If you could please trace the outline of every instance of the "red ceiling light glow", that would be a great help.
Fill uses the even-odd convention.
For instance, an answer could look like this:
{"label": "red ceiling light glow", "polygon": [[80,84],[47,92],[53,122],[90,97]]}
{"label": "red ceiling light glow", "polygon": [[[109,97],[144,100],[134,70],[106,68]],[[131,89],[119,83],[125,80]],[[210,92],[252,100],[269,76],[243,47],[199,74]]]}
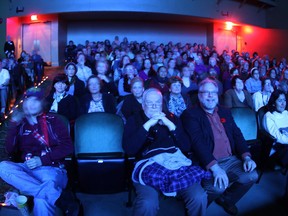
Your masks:
{"label": "red ceiling light glow", "polygon": [[38,16],[36,15],[31,15],[31,21],[37,21],[38,20]]}
{"label": "red ceiling light glow", "polygon": [[227,21],[226,23],[225,21],[225,26],[226,24],[225,29],[231,31],[233,29],[234,23],[232,22]]}

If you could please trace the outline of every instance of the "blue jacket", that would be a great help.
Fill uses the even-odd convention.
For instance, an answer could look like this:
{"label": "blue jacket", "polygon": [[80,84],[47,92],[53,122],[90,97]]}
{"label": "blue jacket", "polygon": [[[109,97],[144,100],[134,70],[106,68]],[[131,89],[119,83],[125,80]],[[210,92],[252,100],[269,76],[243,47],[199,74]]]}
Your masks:
{"label": "blue jacket", "polygon": [[[184,128],[186,131],[190,139],[192,150],[195,156],[200,163],[203,168],[207,168],[205,167],[214,160],[216,160],[213,155],[214,143],[214,138],[210,122],[207,116],[205,111],[198,105],[190,109],[186,109],[181,116]],[[222,107],[218,107],[218,114],[227,134],[231,146],[232,154],[241,157],[245,153],[249,152],[246,142],[240,130],[237,126],[231,114],[230,110]]]}

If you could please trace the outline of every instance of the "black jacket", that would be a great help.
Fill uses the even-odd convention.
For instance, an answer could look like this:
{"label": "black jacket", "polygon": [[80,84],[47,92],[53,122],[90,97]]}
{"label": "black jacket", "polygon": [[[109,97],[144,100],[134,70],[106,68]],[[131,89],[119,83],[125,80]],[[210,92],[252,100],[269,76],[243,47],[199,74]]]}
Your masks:
{"label": "black jacket", "polygon": [[[204,110],[198,105],[190,109],[186,109],[181,116],[182,121],[185,129],[190,139],[192,150],[196,157],[204,169],[211,162],[215,159],[213,155],[214,143],[214,138],[211,126],[208,118]],[[240,130],[237,126],[231,114],[230,110],[222,107],[218,107],[218,114],[222,122],[231,145],[232,154],[241,157],[243,153],[249,152],[246,142]]]}
{"label": "black jacket", "polygon": [[179,147],[184,153],[189,151],[191,147],[189,142],[188,137],[183,128],[180,119],[169,113],[166,114],[166,117],[173,122],[176,126],[176,130],[171,132],[169,130],[166,126],[158,124],[150,128],[148,132],[144,129],[143,124],[149,120],[145,114],[143,110],[138,113],[130,117],[127,121],[125,125],[123,137],[123,148],[125,152],[129,155],[136,155],[137,159],[141,159],[148,150],[159,148],[166,148],[174,146]]}

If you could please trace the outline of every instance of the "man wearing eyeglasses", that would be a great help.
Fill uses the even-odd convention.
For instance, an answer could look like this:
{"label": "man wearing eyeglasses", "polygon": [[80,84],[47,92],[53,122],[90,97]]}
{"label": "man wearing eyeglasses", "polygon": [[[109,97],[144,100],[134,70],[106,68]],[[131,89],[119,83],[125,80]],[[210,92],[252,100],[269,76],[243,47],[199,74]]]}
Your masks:
{"label": "man wearing eyeglasses", "polygon": [[217,204],[223,207],[225,211],[231,215],[237,215],[238,211],[236,204],[258,179],[258,175],[255,169],[257,164],[252,160],[246,143],[240,130],[236,125],[231,114],[230,110],[218,106],[218,87],[216,82],[210,78],[206,78],[199,85],[198,100],[199,98],[199,105],[184,111],[181,117],[185,129],[189,136],[193,152],[203,168],[212,172],[213,176],[210,180],[205,180],[201,183],[208,194],[208,205],[215,200]]}
{"label": "man wearing eyeglasses", "polygon": [[[177,163],[187,162],[191,161],[182,154],[183,161],[177,155],[173,161],[164,167],[173,167],[173,170],[167,170],[170,168],[164,168],[157,163],[153,163],[153,159],[162,159],[156,156],[163,155],[164,160],[175,153],[175,147],[182,152],[187,152],[191,147],[187,136],[182,127],[181,120],[171,114],[162,112],[162,95],[160,91],[154,88],[150,88],[143,93],[142,111],[128,118],[125,126],[123,138],[123,148],[128,155],[135,156],[137,161],[132,176],[137,195],[133,207],[133,215],[138,216],[155,216],[159,208],[159,191],[165,195],[169,192],[156,188],[159,184],[163,186],[160,182],[166,180],[157,174],[162,172],[164,169],[166,173],[172,173],[180,177],[175,179],[171,185],[172,189],[176,184],[178,188],[168,195],[178,196],[184,200],[188,215],[200,216],[204,216],[206,212],[207,202],[207,196],[204,190],[201,186],[200,182],[192,183],[189,181],[196,176],[193,174],[189,175],[187,173],[193,169],[192,165],[182,166],[178,169],[174,169]],[[153,165],[159,167],[155,176],[151,177],[146,177],[144,167],[153,171]],[[142,183],[139,177],[138,182],[134,181],[136,177],[142,174]],[[202,171],[198,170],[195,174],[197,175]],[[183,181],[186,177],[188,181]],[[140,161],[142,165],[138,165]],[[204,170],[199,167],[204,173]]]}

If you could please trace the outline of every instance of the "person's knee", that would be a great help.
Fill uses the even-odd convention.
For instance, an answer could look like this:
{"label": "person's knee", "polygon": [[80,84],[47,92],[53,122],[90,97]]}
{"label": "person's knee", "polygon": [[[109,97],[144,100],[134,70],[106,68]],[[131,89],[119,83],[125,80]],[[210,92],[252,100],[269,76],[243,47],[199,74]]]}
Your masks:
{"label": "person's knee", "polygon": [[159,208],[159,203],[158,194],[157,192],[152,190],[149,188],[146,189],[148,190],[136,190],[137,194],[134,204],[133,209],[133,215],[156,215],[157,212]]}
{"label": "person's knee", "polygon": [[198,203],[202,203],[207,201],[207,194],[205,190],[201,187],[201,185],[196,184],[187,189],[188,190],[185,198],[184,198],[187,203],[193,202]]}
{"label": "person's knee", "polygon": [[249,172],[242,173],[244,174],[240,176],[239,175],[239,179],[238,182],[242,184],[244,184],[255,183],[258,179],[259,178],[258,174],[256,170],[253,171],[249,173]]}

